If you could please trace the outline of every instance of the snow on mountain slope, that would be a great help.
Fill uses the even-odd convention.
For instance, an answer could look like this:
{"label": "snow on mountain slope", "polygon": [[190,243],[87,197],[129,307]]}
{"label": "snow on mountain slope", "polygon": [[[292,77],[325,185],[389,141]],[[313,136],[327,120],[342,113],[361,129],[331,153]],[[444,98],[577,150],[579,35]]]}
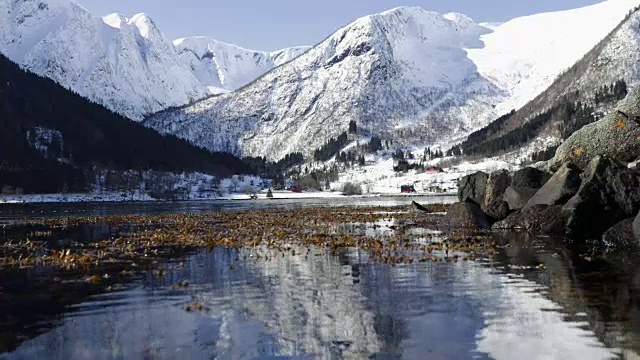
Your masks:
{"label": "snow on mountain slope", "polygon": [[212,93],[220,93],[234,91],[249,83],[270,70],[291,60],[307,51],[311,47],[297,47],[284,49],[272,52],[265,52],[246,49],[205,37],[191,37],[175,40],[174,45],[181,58],[192,70],[198,79],[209,88]]}
{"label": "snow on mountain slope", "polygon": [[574,125],[577,119],[567,119],[569,115],[562,111],[550,111],[548,117],[541,122],[539,117],[533,126],[530,121],[536,118],[536,115],[552,109],[560,109],[568,103],[587,105],[593,109],[594,120],[614,109],[621,96],[601,96],[596,100],[598,93],[602,94],[606,86],[611,94],[613,84],[623,79],[628,88],[640,85],[640,8],[634,8],[616,28],[572,66],[555,79],[551,85],[508,118],[490,125],[491,130],[484,129],[473,134],[473,140],[465,145],[468,151],[481,153],[491,148],[502,150],[499,138],[510,137],[509,143],[512,148],[516,146],[524,149],[529,146],[526,139],[517,140],[519,133],[527,133],[527,138],[550,136],[555,137],[559,140],[566,138],[577,129]]}
{"label": "snow on mountain slope", "polygon": [[82,7],[68,0],[0,0],[0,51],[24,68],[37,74],[51,78],[65,87],[99,103],[114,111],[138,121],[146,115],[168,107],[182,105],[208,95],[207,89],[180,60],[171,42],[165,39],[151,19],[143,13],[127,19],[115,13],[102,19],[95,17]]}
{"label": "snow on mountain slope", "polygon": [[511,94],[508,100],[502,103],[498,108],[498,113],[505,113],[513,109],[518,109],[549,86],[561,71],[568,69],[590,50],[614,28],[632,8],[640,4],[639,0],[609,0],[598,4],[571,10],[521,17],[493,27],[493,32],[482,37],[485,47],[468,50],[468,57],[478,66],[478,72]]}
{"label": "snow on mountain slope", "polygon": [[[404,7],[361,18],[339,30],[324,41],[294,60],[275,69],[237,92],[210,98],[177,110],[164,112],[151,117],[146,124],[161,131],[172,132],[211,149],[231,151],[248,155],[259,155],[277,159],[288,153],[300,151],[308,155],[321,146],[329,139],[346,130],[350,120],[356,120],[361,128],[377,133],[400,137],[410,131],[414,138],[433,136],[436,129],[451,132],[485,117],[493,99],[507,95],[475,72],[475,65],[466,57],[464,48],[482,46],[479,36],[489,31],[461,14],[442,15],[417,8]],[[461,116],[468,121],[456,121]]]}
{"label": "snow on mountain slope", "polygon": [[394,139],[396,144],[425,146],[461,136],[485,125],[511,107],[516,107],[532,99],[553,82],[554,78],[580,58],[620,22],[638,0],[609,0],[603,3],[568,11],[524,17],[501,24],[478,25],[462,14],[453,13],[442,15],[418,8],[404,7],[357,19],[293,61],[275,69],[237,92],[209,98],[179,109],[158,113],[144,123],[162,132],[173,133],[210,149],[230,151],[240,154],[278,159],[291,152],[302,152],[307,156],[347,129],[350,120],[355,120],[363,133]]}

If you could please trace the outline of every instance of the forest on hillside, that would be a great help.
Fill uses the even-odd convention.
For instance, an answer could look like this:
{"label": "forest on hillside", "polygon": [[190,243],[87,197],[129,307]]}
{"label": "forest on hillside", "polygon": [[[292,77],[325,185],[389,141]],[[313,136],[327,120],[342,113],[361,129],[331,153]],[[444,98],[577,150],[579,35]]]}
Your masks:
{"label": "forest on hillside", "polygon": [[553,123],[558,123],[558,132],[563,140],[584,126],[599,120],[597,109],[605,105],[611,105],[622,99],[627,95],[628,89],[624,80],[620,80],[612,84],[603,86],[595,91],[589,103],[573,100],[579,97],[577,93],[572,93],[564,96],[548,109],[537,114],[532,114],[525,123],[508,131],[499,137],[491,137],[503,131],[510,118],[517,113],[513,111],[502,116],[481,129],[469,135],[465,141],[449,150],[448,155],[462,154],[467,155],[477,155],[487,157],[496,155],[519,148],[538,136],[545,128]]}
{"label": "forest on hillside", "polygon": [[245,173],[252,174],[261,170],[231,154],[210,152],[172,135],[163,135],[108,110],[62,87],[53,81],[23,70],[0,54],[0,187],[7,185],[22,188],[24,192],[33,193],[72,191],[85,191],[92,181],[89,174],[92,169],[129,170],[151,170],[177,173],[188,172],[199,172],[220,176]]}

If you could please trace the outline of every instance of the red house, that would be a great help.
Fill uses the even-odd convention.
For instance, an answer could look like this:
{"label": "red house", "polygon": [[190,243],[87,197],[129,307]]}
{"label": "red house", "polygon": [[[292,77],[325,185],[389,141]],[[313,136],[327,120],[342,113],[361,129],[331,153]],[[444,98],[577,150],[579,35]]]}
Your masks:
{"label": "red house", "polygon": [[401,193],[416,193],[416,191],[413,185],[402,185],[401,188]]}
{"label": "red house", "polygon": [[433,166],[434,167],[430,167],[425,170],[426,173],[441,173],[445,171],[443,169],[439,167]]}

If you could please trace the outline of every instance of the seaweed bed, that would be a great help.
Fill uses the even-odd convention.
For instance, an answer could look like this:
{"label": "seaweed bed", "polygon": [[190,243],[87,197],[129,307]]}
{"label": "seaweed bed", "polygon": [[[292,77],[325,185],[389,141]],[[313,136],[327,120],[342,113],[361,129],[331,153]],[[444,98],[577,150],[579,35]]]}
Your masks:
{"label": "seaweed bed", "polygon": [[[395,264],[419,261],[445,261],[474,260],[479,253],[490,254],[492,250],[491,244],[482,240],[489,237],[481,232],[469,232],[445,229],[441,223],[447,205],[428,205],[429,213],[413,211],[407,207],[353,207],[315,208],[296,210],[268,210],[245,212],[221,212],[198,214],[176,214],[152,216],[134,215],[38,219],[4,229],[4,240],[0,245],[0,270],[8,268],[55,268],[85,273],[99,268],[102,272],[117,268],[124,274],[133,269],[146,269],[170,257],[201,248],[227,247],[239,250],[239,256],[261,258],[265,249],[276,250],[283,254],[296,255],[293,245],[300,245],[306,248],[306,255],[312,248],[323,248],[334,252],[339,249],[356,247],[369,252],[371,261]],[[442,231],[412,231],[417,229],[442,229]],[[90,274],[88,280],[95,282],[101,280]],[[155,271],[162,273],[159,266]]]}

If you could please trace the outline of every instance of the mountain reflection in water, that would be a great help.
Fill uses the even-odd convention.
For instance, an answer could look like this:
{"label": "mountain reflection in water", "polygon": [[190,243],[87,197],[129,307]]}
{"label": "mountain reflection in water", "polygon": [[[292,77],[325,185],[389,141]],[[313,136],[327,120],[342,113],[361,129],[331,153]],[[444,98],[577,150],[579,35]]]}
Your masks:
{"label": "mountain reflection in water", "polygon": [[[308,359],[401,359],[542,359],[603,359],[620,357],[620,351],[605,347],[603,341],[609,331],[594,332],[594,313],[576,288],[566,258],[529,246],[513,246],[507,249],[499,263],[418,263],[394,266],[368,263],[366,254],[355,249],[333,255],[318,251],[294,256],[278,254],[269,260],[239,257],[235,250],[223,249],[200,252],[188,258],[183,268],[176,263],[167,264],[162,279],[149,273],[140,285],[129,290],[101,295],[71,309],[51,330],[21,344],[16,351],[0,357],[10,359],[56,358],[61,359],[266,359],[285,358]],[[527,257],[544,258],[547,269],[513,271],[504,265],[536,262]],[[184,305],[202,303],[204,311],[184,311]],[[187,279],[191,284],[184,288],[172,289],[171,285]],[[515,244],[528,244],[520,239],[509,239]],[[564,291],[572,292],[572,296],[561,298]]]}

